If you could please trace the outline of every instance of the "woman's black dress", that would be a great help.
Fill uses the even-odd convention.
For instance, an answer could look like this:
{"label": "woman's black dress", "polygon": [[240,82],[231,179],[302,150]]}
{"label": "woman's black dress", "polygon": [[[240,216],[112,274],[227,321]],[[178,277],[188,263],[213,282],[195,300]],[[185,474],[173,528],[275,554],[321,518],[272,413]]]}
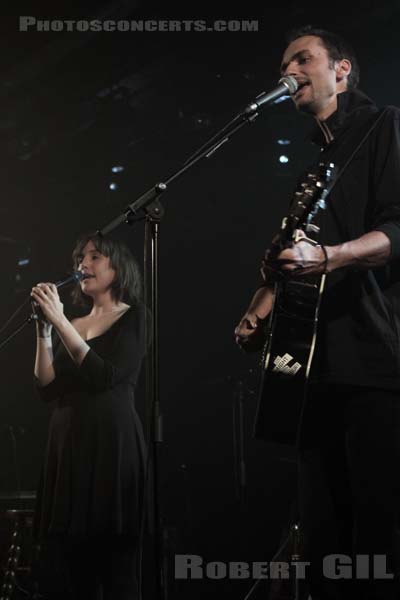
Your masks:
{"label": "woman's black dress", "polygon": [[145,350],[145,308],[141,305],[128,309],[105,333],[87,341],[90,348],[80,367],[75,365],[56,334],[53,342],[56,379],[45,387],[37,386],[40,396],[46,401],[55,402],[50,422],[48,440],[38,493],[34,532],[38,540],[56,537],[77,541],[82,541],[111,538],[138,540],[142,513],[145,470],[145,446],[142,426],[134,406],[134,391]]}

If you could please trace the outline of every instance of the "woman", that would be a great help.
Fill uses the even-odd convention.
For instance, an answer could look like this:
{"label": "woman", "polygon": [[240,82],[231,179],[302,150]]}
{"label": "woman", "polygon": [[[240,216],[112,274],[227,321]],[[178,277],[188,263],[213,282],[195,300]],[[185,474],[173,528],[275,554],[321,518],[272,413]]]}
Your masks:
{"label": "woman", "polygon": [[[90,311],[87,315],[70,321],[65,317],[55,284],[41,283],[32,289],[31,295],[41,309],[42,317],[37,323],[37,346],[35,373],[38,391],[44,400],[54,401],[45,460],[38,495],[35,528],[37,536],[52,553],[61,556],[68,576],[71,597],[75,599],[131,600],[139,598],[137,568],[145,473],[145,449],[142,428],[134,406],[134,390],[145,349],[145,309],[139,300],[141,287],[139,270],[128,248],[121,243],[95,235],[87,235],[79,239],[73,252],[74,270],[78,269],[86,276],[73,292],[75,302],[88,304]],[[58,585],[66,586],[58,578]]]}

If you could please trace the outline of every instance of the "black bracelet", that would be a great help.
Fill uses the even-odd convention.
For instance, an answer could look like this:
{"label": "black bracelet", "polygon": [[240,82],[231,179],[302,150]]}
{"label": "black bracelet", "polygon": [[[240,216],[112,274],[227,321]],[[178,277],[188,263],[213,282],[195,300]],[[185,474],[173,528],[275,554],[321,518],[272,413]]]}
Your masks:
{"label": "black bracelet", "polygon": [[327,272],[328,260],[329,260],[326,248],[325,247],[323,244],[319,244],[319,246],[321,249],[324,255],[324,261],[323,270],[323,274],[326,274]]}

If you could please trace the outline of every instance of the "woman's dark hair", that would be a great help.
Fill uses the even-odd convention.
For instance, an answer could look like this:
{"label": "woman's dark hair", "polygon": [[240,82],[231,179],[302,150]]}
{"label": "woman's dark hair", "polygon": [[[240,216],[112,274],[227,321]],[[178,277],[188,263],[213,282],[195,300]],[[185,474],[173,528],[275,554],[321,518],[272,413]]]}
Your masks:
{"label": "woman's dark hair", "polygon": [[354,89],[358,87],[360,72],[357,58],[351,46],[340,36],[336,34],[310,25],[306,25],[292,30],[287,34],[286,39],[287,45],[300,37],[309,36],[315,36],[320,38],[323,45],[327,51],[332,67],[334,62],[343,59],[347,59],[351,62],[352,68],[348,78],[347,84],[348,89]]}
{"label": "woman's dark hair", "polygon": [[[87,243],[91,241],[99,253],[109,258],[111,267],[115,270],[116,276],[111,286],[111,294],[113,299],[117,302],[125,302],[131,305],[136,305],[141,301],[142,295],[142,278],[139,266],[128,247],[123,242],[110,239],[95,233],[88,233],[82,235],[76,242],[72,255],[73,265],[73,269],[77,270],[81,261],[83,250]],[[74,305],[86,306],[91,304],[91,299],[83,293],[79,284],[73,290],[71,295]]]}

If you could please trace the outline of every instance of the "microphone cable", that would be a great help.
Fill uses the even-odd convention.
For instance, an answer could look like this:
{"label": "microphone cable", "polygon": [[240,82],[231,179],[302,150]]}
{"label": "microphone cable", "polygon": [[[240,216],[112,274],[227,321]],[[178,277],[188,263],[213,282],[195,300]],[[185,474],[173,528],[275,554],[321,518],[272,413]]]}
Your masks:
{"label": "microphone cable", "polygon": [[27,298],[11,315],[7,320],[2,326],[0,329],[0,334],[5,330],[14,319],[21,311],[30,301],[30,298]]}
{"label": "microphone cable", "polygon": [[[58,289],[74,283],[79,283],[81,280],[86,278],[81,272],[75,271],[64,280],[58,281],[55,284]],[[14,319],[21,311],[25,306],[33,301],[29,295],[21,305],[17,308],[0,328],[0,334],[4,332]],[[19,331],[17,328],[17,332],[15,332],[8,338],[0,344],[0,348]]]}

